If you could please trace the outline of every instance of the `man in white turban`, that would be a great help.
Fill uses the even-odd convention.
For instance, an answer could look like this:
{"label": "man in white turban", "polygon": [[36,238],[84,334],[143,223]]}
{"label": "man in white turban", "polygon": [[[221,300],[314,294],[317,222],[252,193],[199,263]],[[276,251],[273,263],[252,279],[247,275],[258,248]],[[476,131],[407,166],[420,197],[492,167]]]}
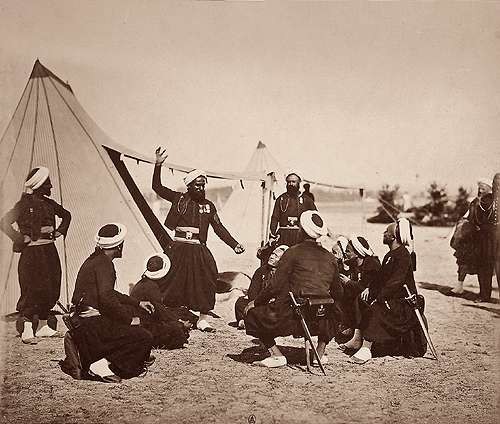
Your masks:
{"label": "man in white turban", "polygon": [[[352,362],[362,364],[372,359],[372,347],[374,343],[378,346],[384,346],[386,350],[379,349],[380,353],[393,355],[416,356],[424,356],[426,349],[425,339],[421,331],[412,306],[405,299],[408,295],[404,286],[405,284],[413,295],[417,293],[413,272],[415,264],[413,250],[413,231],[408,220],[401,218],[397,223],[393,223],[388,226],[383,235],[383,243],[389,247],[389,251],[384,257],[377,281],[370,286],[369,297],[372,303],[363,313],[360,328],[354,343],[348,344],[345,348],[355,348],[361,346],[351,358]],[[342,346],[342,350],[347,350]]]}
{"label": "man in white turban", "polygon": [[143,328],[140,318],[136,312],[139,308],[148,314],[154,313],[154,307],[149,301],[139,301],[115,290],[116,274],[113,261],[122,257],[127,228],[121,223],[108,223],[100,228],[95,237],[96,246],[94,252],[84,261],[77,275],[72,300],[74,311],[74,318],[79,323],[71,331],[78,349],[83,368],[91,377],[112,383],[120,382],[122,378],[130,378],[140,375],[152,360],[150,356],[153,338],[149,331]]}
{"label": "man in white turban", "polygon": [[[21,253],[18,265],[18,274],[21,291],[21,296],[17,304],[17,309],[20,313],[17,327],[21,335],[22,342],[28,344],[37,344],[37,337],[53,337],[58,335],[54,328],[49,327],[46,321],[51,319],[50,311],[55,305],[60,296],[61,276],[61,266],[59,256],[55,244],[55,239],[61,235],[65,237],[71,221],[71,214],[61,205],[50,198],[52,186],[49,176],[49,171],[46,167],[40,166],[33,169],[29,174],[24,185],[25,190],[20,199],[15,205],[1,220],[0,227],[13,241],[13,252]],[[56,226],[56,217],[61,219],[60,224]],[[17,230],[12,226],[16,222]],[[38,316],[38,326],[36,327],[36,320]]]}
{"label": "man in white turban", "polygon": [[215,330],[208,320],[210,311],[214,308],[217,276],[218,273],[216,263],[210,251],[206,245],[209,225],[219,237],[238,255],[244,252],[244,247],[234,239],[221,222],[214,204],[205,198],[205,186],[208,178],[202,170],[194,170],[187,174],[184,180],[187,187],[187,192],[178,192],[161,185],[161,167],[167,156],[160,147],[156,151],[156,163],[153,174],[152,185],[153,190],[162,198],[172,203],[165,222],[166,227],[175,232],[174,243],[169,253],[172,264],[171,269],[167,276],[161,280],[160,287],[165,305],[174,307],[185,306],[191,310],[200,312],[197,328],[203,331],[213,332]]}
{"label": "man in white turban", "polygon": [[[324,354],[327,345],[336,334],[341,318],[341,312],[338,308],[337,303],[343,296],[343,289],[339,279],[339,275],[337,265],[332,253],[321,246],[321,238],[326,236],[328,232],[327,226],[320,214],[316,211],[304,211],[300,218],[301,237],[304,241],[289,248],[280,259],[275,275],[246,309],[245,325],[247,334],[259,338],[264,345],[269,350],[270,356],[256,363],[256,365],[273,368],[287,365],[287,360],[275,343],[275,337],[302,334],[299,321],[290,305],[289,291],[293,293],[295,297],[301,299],[310,298],[334,300],[328,309],[327,317],[318,321],[318,342],[317,351],[324,365],[329,361]],[[268,302],[274,297],[274,302]]]}

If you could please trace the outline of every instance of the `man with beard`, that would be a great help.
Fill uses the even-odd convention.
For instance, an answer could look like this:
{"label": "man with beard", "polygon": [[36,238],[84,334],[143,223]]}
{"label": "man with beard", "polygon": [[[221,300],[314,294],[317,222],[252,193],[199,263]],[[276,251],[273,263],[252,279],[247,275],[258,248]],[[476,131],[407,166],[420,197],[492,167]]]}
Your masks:
{"label": "man with beard", "polygon": [[121,381],[121,378],[130,378],[140,375],[154,359],[150,355],[153,338],[151,334],[141,326],[141,319],[136,313],[139,308],[150,314],[154,312],[154,306],[149,302],[139,301],[115,290],[116,276],[113,259],[121,258],[127,229],[124,225],[117,223],[109,223],[100,228],[95,238],[96,244],[95,250],[83,263],[77,275],[72,301],[74,311],[72,320],[74,327],[71,331],[77,346],[83,369],[92,377],[104,382],[116,383]]}
{"label": "man with beard", "polygon": [[273,241],[279,238],[279,244],[284,244],[290,247],[300,242],[299,220],[302,213],[308,210],[317,210],[313,200],[310,197],[302,195],[299,190],[301,179],[296,173],[290,173],[286,178],[286,192],[280,195],[276,200],[271,218],[270,227],[270,237]]}
{"label": "man with beard", "polygon": [[165,227],[175,232],[174,241],[170,254],[172,265],[171,269],[167,276],[162,280],[160,288],[162,292],[164,304],[168,306],[185,306],[191,310],[201,312],[196,327],[202,331],[216,331],[208,322],[208,315],[215,305],[216,282],[218,273],[216,263],[210,251],[206,245],[208,229],[210,224],[219,238],[232,248],[237,255],[244,252],[244,247],[235,240],[221,222],[214,204],[205,198],[205,186],[207,182],[207,178],[203,171],[194,170],[187,174],[184,180],[188,191],[183,193],[171,190],[161,184],[161,167],[167,156],[160,146],[156,151],[156,162],[152,182],[152,188],[160,197],[173,203],[165,221]]}
{"label": "man with beard", "polygon": [[375,298],[370,306],[364,310],[359,334],[358,345],[362,342],[360,349],[351,357],[351,361],[358,364],[363,364],[372,358],[372,346],[375,342],[379,346],[386,346],[385,354],[399,354],[407,356],[423,356],[426,346],[425,341],[413,308],[406,299],[408,295],[404,286],[405,284],[412,294],[416,294],[416,287],[413,273],[414,269],[414,253],[410,254],[406,246],[413,248],[413,237],[411,225],[408,220],[403,218],[388,226],[383,235],[383,243],[388,246],[390,250],[384,257],[375,290],[370,286],[370,298]]}
{"label": "man with beard", "polygon": [[[71,214],[59,204],[50,198],[52,186],[49,176],[49,169],[40,166],[33,169],[28,176],[25,183],[25,190],[20,199],[15,205],[1,220],[0,227],[14,242],[13,251],[21,254],[18,265],[18,275],[21,293],[17,306],[20,316],[18,322],[18,330],[21,334],[22,342],[28,344],[36,344],[33,325],[33,317],[38,316],[38,328],[36,332],[36,337],[53,337],[59,334],[47,325],[49,312],[59,299],[61,282],[61,268],[60,261],[55,244],[55,238],[66,235],[71,221]],[[62,219],[60,225],[56,228],[56,216]],[[12,227],[15,222],[17,226],[17,230]]]}
{"label": "man with beard", "polygon": [[492,279],[495,262],[495,214],[492,189],[492,180],[485,178],[478,180],[478,195],[471,203],[469,208],[468,217],[469,222],[475,226],[477,230],[475,237],[475,244],[478,263],[477,272],[480,291],[479,298],[474,302],[491,302],[492,283]]}

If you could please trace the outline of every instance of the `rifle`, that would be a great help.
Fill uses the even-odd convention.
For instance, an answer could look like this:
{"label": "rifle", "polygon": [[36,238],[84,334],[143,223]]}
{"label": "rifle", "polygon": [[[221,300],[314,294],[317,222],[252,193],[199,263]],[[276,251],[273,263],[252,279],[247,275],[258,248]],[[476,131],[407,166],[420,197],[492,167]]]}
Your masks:
{"label": "rifle", "polygon": [[438,359],[438,355],[436,350],[433,344],[428,331],[426,327],[416,301],[416,294],[412,294],[406,284],[403,285],[408,295],[409,296],[405,298],[411,306],[412,306],[414,310],[420,325],[428,344],[432,354],[437,361]]}
{"label": "rifle", "polygon": [[[306,340],[310,345],[313,351],[315,357],[322,372],[326,377],[326,373],[318,353],[313,343],[312,338],[301,309],[301,305],[298,304],[292,292],[289,292],[294,310],[300,318]],[[308,358],[308,348],[306,343],[306,355]]]}

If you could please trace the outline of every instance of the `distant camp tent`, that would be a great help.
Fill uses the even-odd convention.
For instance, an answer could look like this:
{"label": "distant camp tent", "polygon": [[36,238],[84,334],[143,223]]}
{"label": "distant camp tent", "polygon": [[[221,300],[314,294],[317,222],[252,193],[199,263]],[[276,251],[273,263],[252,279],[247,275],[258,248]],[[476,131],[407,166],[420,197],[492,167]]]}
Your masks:
{"label": "distant camp tent", "polygon": [[[102,224],[109,222],[121,222],[128,227],[128,236],[125,244],[123,261],[117,260],[118,288],[125,292],[129,283],[138,281],[143,270],[143,260],[146,255],[161,248],[160,244],[133,200],[103,146],[114,144],[87,114],[75,97],[71,87],[46,68],[37,60],[16,109],[0,142],[0,210],[2,216],[20,197],[24,181],[30,169],[38,165],[50,168],[53,187],[52,196],[72,213],[72,222],[66,239],[57,241],[63,272],[61,299],[65,304],[70,300],[79,267],[94,248],[94,234]],[[12,254],[10,239],[2,233],[0,237],[0,268],[2,272],[0,279],[0,313],[4,314],[14,312],[19,295],[19,287],[17,279],[17,263],[19,254]]]}
{"label": "distant camp tent", "polygon": [[[221,211],[221,220],[234,234],[237,239],[247,243],[259,243],[266,240],[268,235],[270,208],[274,207],[274,200],[272,196],[263,196],[263,194],[260,182],[246,182],[239,184],[234,184],[232,192],[226,201]],[[256,173],[264,174],[273,173],[279,178],[284,174],[282,167],[269,151],[265,144],[259,141],[257,146],[245,168],[244,172],[249,174]],[[276,191],[274,185],[272,190]]]}

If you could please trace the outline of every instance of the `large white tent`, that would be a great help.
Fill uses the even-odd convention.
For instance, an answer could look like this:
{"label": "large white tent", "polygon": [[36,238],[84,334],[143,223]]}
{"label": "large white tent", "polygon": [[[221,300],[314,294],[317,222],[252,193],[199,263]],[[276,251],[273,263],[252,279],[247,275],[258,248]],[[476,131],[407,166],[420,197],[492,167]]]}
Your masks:
{"label": "large white tent", "polygon": [[[0,201],[0,212],[2,216],[20,198],[24,181],[30,169],[38,165],[47,166],[51,172],[50,176],[53,186],[52,197],[72,213],[72,220],[66,239],[57,241],[63,272],[61,299],[66,304],[71,297],[77,272],[84,260],[94,249],[94,234],[102,224],[109,222],[122,222],[129,229],[124,251],[124,260],[117,263],[119,289],[126,292],[130,283],[135,283],[142,273],[144,256],[159,249],[160,245],[134,202],[103,146],[114,144],[88,115],[75,97],[71,87],[46,68],[37,60],[10,122],[0,142],[0,167],[1,171]],[[0,314],[14,312],[19,295],[19,287],[17,277],[17,265],[19,254],[12,253],[10,239],[2,233],[0,237],[0,268],[2,272],[0,278]]]}

